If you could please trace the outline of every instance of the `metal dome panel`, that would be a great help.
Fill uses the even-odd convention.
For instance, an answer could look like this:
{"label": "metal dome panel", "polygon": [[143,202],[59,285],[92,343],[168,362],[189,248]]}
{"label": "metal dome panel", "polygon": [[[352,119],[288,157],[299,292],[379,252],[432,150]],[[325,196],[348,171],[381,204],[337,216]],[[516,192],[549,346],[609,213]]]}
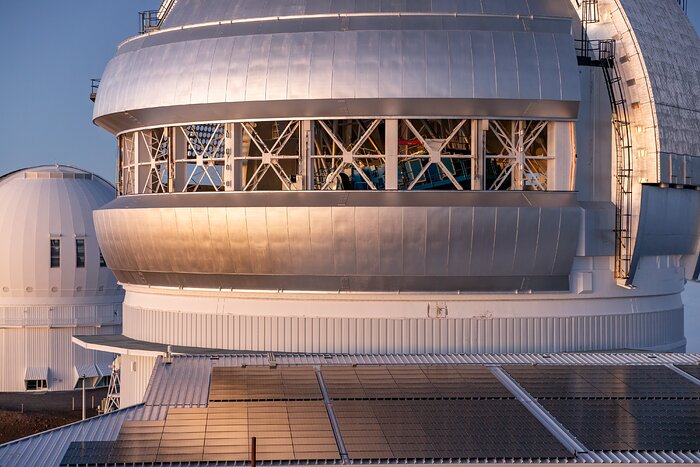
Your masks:
{"label": "metal dome panel", "polygon": [[178,0],[173,5],[163,24],[165,28],[226,20],[305,15],[363,13],[452,13],[486,15],[514,14],[523,15],[572,17],[575,13],[570,4],[559,0],[336,0],[290,0],[282,2],[275,0],[252,1],[248,0]]}
{"label": "metal dome panel", "polygon": [[[122,295],[114,276],[108,269],[99,267],[99,250],[91,213],[114,198],[114,191],[110,184],[91,173],[65,166],[45,166],[14,172],[0,178],[0,218],[13,221],[0,223],[0,304],[28,304],[37,299],[42,305],[49,296],[53,304],[73,303],[81,297],[104,296],[109,302]],[[50,238],[61,241],[60,267],[50,268]],[[85,238],[85,268],[76,268],[76,238]]]}
{"label": "metal dome panel", "polygon": [[[572,120],[577,117],[580,95],[578,71],[569,17],[519,16],[516,10],[461,13],[467,3],[436,9],[403,11],[398,6],[378,13],[358,6],[349,13],[277,18],[243,15],[229,21],[165,29],[125,42],[108,65],[101,82],[94,112],[95,122],[116,133],[135,128],[201,121],[362,116],[459,116]],[[202,11],[206,2],[192,7],[193,12]]]}

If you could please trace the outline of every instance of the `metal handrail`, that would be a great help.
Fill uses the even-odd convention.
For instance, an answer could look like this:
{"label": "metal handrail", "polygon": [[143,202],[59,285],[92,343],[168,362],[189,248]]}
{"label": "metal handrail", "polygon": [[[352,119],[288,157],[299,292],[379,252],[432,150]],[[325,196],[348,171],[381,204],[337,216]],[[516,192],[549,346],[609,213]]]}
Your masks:
{"label": "metal handrail", "polygon": [[91,84],[90,101],[95,102],[97,94],[101,79],[91,79]]}
{"label": "metal handrail", "polygon": [[159,28],[161,23],[161,19],[159,15],[159,10],[147,10],[139,12],[139,34],[145,34]]}

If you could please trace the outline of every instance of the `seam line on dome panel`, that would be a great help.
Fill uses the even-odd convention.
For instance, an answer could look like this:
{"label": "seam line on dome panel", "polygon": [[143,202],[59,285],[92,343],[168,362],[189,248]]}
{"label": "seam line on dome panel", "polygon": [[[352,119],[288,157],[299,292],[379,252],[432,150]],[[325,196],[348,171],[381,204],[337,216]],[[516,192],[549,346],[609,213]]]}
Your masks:
{"label": "seam line on dome panel", "polygon": [[410,12],[381,12],[377,13],[369,12],[364,13],[344,13],[278,16],[236,19],[236,20],[215,21],[185,25],[156,30],[129,38],[118,44],[117,51],[123,46],[136,40],[161,34],[170,32],[214,26],[256,23],[306,19],[333,19],[369,17],[367,18],[396,17],[447,17],[458,18],[462,17],[469,18],[496,18],[537,21],[537,20],[554,21],[570,21],[572,18],[550,16],[482,14],[452,13]]}

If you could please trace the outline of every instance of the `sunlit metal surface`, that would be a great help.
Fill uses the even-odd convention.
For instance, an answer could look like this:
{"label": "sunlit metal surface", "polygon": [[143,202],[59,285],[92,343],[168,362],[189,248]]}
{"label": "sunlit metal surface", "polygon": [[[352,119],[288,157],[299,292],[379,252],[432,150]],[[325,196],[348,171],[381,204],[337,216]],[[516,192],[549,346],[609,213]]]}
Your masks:
{"label": "sunlit metal surface", "polygon": [[565,290],[569,288],[569,275],[575,252],[581,212],[572,193],[408,193],[306,193],[223,193],[122,197],[95,215],[104,256],[117,276],[123,283],[218,288],[370,291]]}
{"label": "sunlit metal surface", "polygon": [[[158,28],[121,43],[96,98],[95,121],[119,137],[119,203],[97,215],[106,251],[127,291],[124,334],[137,340],[187,346],[370,353],[564,351],[636,348],[657,351],[680,350],[684,346],[681,293],[684,271],[695,250],[685,221],[668,228],[669,238],[680,231],[682,248],[640,254],[632,288],[620,288],[636,235],[642,184],[663,179],[679,185],[694,185],[696,90],[686,88],[695,72],[698,40],[673,0],[599,0],[590,27],[581,28],[581,3],[563,0],[324,0],[258,1],[184,0],[164,3]],[[579,67],[574,42],[582,30],[614,52],[593,67]],[[135,365],[129,398],[140,400],[151,366],[127,354]],[[569,191],[570,203],[554,192],[530,197],[530,190]],[[449,202],[429,190],[455,190]],[[513,199],[480,190],[508,190]],[[404,199],[399,191],[421,190]],[[624,159],[611,151],[623,147]]]}
{"label": "sunlit metal surface", "polygon": [[[571,32],[571,16],[521,16],[505,4],[476,14],[471,7],[463,15],[454,4],[443,13],[432,13],[421,7],[416,13],[374,12],[374,8],[356,7],[360,13],[347,16],[345,8],[336,14],[290,17],[270,22],[270,14],[250,3],[231,2],[235,6],[255,11],[227,24],[208,24],[188,29],[167,29],[124,43],[103,74],[94,112],[95,122],[115,133],[135,128],[191,122],[242,119],[365,116],[471,116],[501,118],[542,118],[572,120],[577,116],[580,93],[578,71]],[[204,2],[194,9],[211,13]],[[563,7],[550,9],[556,15],[563,15]],[[529,12],[527,2],[521,1],[522,11]],[[543,14],[547,7],[534,8]],[[176,16],[177,4],[169,17]]]}
{"label": "sunlit metal surface", "polygon": [[[700,191],[693,189],[670,189],[646,185],[642,187],[642,205],[631,271],[636,272],[641,256],[684,255],[695,255],[700,241]],[[693,270],[688,270],[686,276],[692,276]]]}
{"label": "sunlit metal surface", "polygon": [[364,12],[383,13],[451,13],[456,12],[464,14],[489,15],[510,14],[544,16],[568,16],[575,13],[568,3],[558,0],[490,0],[404,1],[381,0],[377,1],[351,0],[337,0],[293,1],[279,2],[275,0],[264,0],[253,2],[242,0],[229,1],[225,0],[209,0],[205,2],[194,0],[178,0],[164,21],[163,27],[167,28],[218,21],[264,17],[279,17],[301,15],[335,14]]}
{"label": "sunlit metal surface", "polygon": [[[668,365],[697,360],[698,355],[674,354],[602,354],[552,355],[473,356],[467,355],[358,356],[316,355],[285,356],[271,354],[264,356],[182,356],[158,360],[144,404],[115,414],[126,414],[126,421],[113,425],[122,432],[98,431],[83,443],[73,443],[63,463],[69,464],[135,461],[151,464],[161,455],[176,465],[210,465],[227,459],[231,465],[244,465],[247,441],[248,431],[261,433],[263,465],[299,465],[298,458],[311,459],[314,465],[335,465],[339,462],[325,455],[338,452],[327,421],[338,421],[336,437],[347,449],[348,457],[358,464],[411,464],[524,463],[697,463],[700,459],[696,424],[688,427],[685,440],[670,439],[666,436],[679,426],[692,424],[697,415],[682,412],[698,405],[698,401],[689,391],[699,387],[675,376]],[[327,388],[337,388],[344,378],[318,378],[318,386],[330,396],[326,399],[287,391],[280,374],[313,373],[312,364],[320,374],[365,375],[363,387],[374,388],[372,394],[334,395]],[[241,377],[256,375],[255,385],[271,389],[271,400],[211,402],[212,375],[235,373],[238,377],[228,382],[236,386]],[[63,456],[76,428],[87,429],[89,421],[33,437],[25,453],[30,446],[55,463]],[[605,436],[611,426],[602,424],[610,413],[583,411],[573,420],[570,415],[576,408],[594,405],[612,408],[629,429],[618,437]],[[551,437],[560,426],[591,442],[574,451],[560,446]],[[582,386],[574,379],[581,374],[594,381],[583,386],[608,388],[607,397],[593,398],[577,391]],[[554,371],[556,381],[565,391],[535,399],[539,388],[546,389]],[[614,440],[623,438],[631,444],[620,449],[595,448],[597,444],[615,445]],[[458,426],[478,412],[478,420],[451,433],[439,433],[446,428]],[[441,390],[451,392],[465,383],[477,392],[460,391],[446,398]],[[666,393],[680,390],[673,398],[655,399],[659,387]],[[269,436],[273,427],[292,433],[291,437]],[[552,407],[555,411],[536,415],[534,405]],[[636,419],[614,407],[628,407],[642,418]],[[317,431],[311,440],[295,430]],[[664,413],[649,407],[660,404],[672,409]],[[12,444],[0,446],[0,455],[11,451]],[[530,426],[524,433],[513,433],[513,427]],[[264,444],[273,438],[280,450]],[[587,432],[581,431],[582,421],[591,425]],[[310,389],[317,383],[313,378],[306,378]],[[312,408],[306,416],[299,409],[303,407]],[[262,414],[270,418],[251,421]],[[385,391],[397,388],[398,396]],[[330,403],[334,408],[332,416],[327,410]],[[300,418],[314,419],[305,425]],[[408,389],[409,397],[404,397],[402,389]],[[517,418],[523,423],[506,423]],[[434,386],[439,389],[437,393],[427,389]],[[62,431],[71,436],[57,437]]]}
{"label": "sunlit metal surface", "polygon": [[58,466],[71,442],[94,441],[110,441],[116,439],[123,422],[128,416],[133,415],[140,406],[134,406],[60,427],[4,444],[0,445],[0,465],[19,467]]}

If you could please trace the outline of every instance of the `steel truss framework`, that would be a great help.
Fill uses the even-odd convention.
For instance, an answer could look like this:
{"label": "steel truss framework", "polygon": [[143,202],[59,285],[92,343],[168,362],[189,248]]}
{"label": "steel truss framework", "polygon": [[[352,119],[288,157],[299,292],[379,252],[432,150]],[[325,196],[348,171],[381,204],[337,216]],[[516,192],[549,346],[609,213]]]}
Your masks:
{"label": "steel truss framework", "polygon": [[570,165],[573,158],[571,141],[552,141],[553,133],[570,140],[572,131],[551,131],[554,125],[572,125],[568,123],[536,121],[446,119],[347,119],[343,120],[307,120],[213,123],[157,128],[120,135],[119,195],[137,194],[212,191],[313,190],[422,190],[428,189],[469,190],[572,190],[571,175],[563,182],[555,183],[552,176],[555,164]]}

